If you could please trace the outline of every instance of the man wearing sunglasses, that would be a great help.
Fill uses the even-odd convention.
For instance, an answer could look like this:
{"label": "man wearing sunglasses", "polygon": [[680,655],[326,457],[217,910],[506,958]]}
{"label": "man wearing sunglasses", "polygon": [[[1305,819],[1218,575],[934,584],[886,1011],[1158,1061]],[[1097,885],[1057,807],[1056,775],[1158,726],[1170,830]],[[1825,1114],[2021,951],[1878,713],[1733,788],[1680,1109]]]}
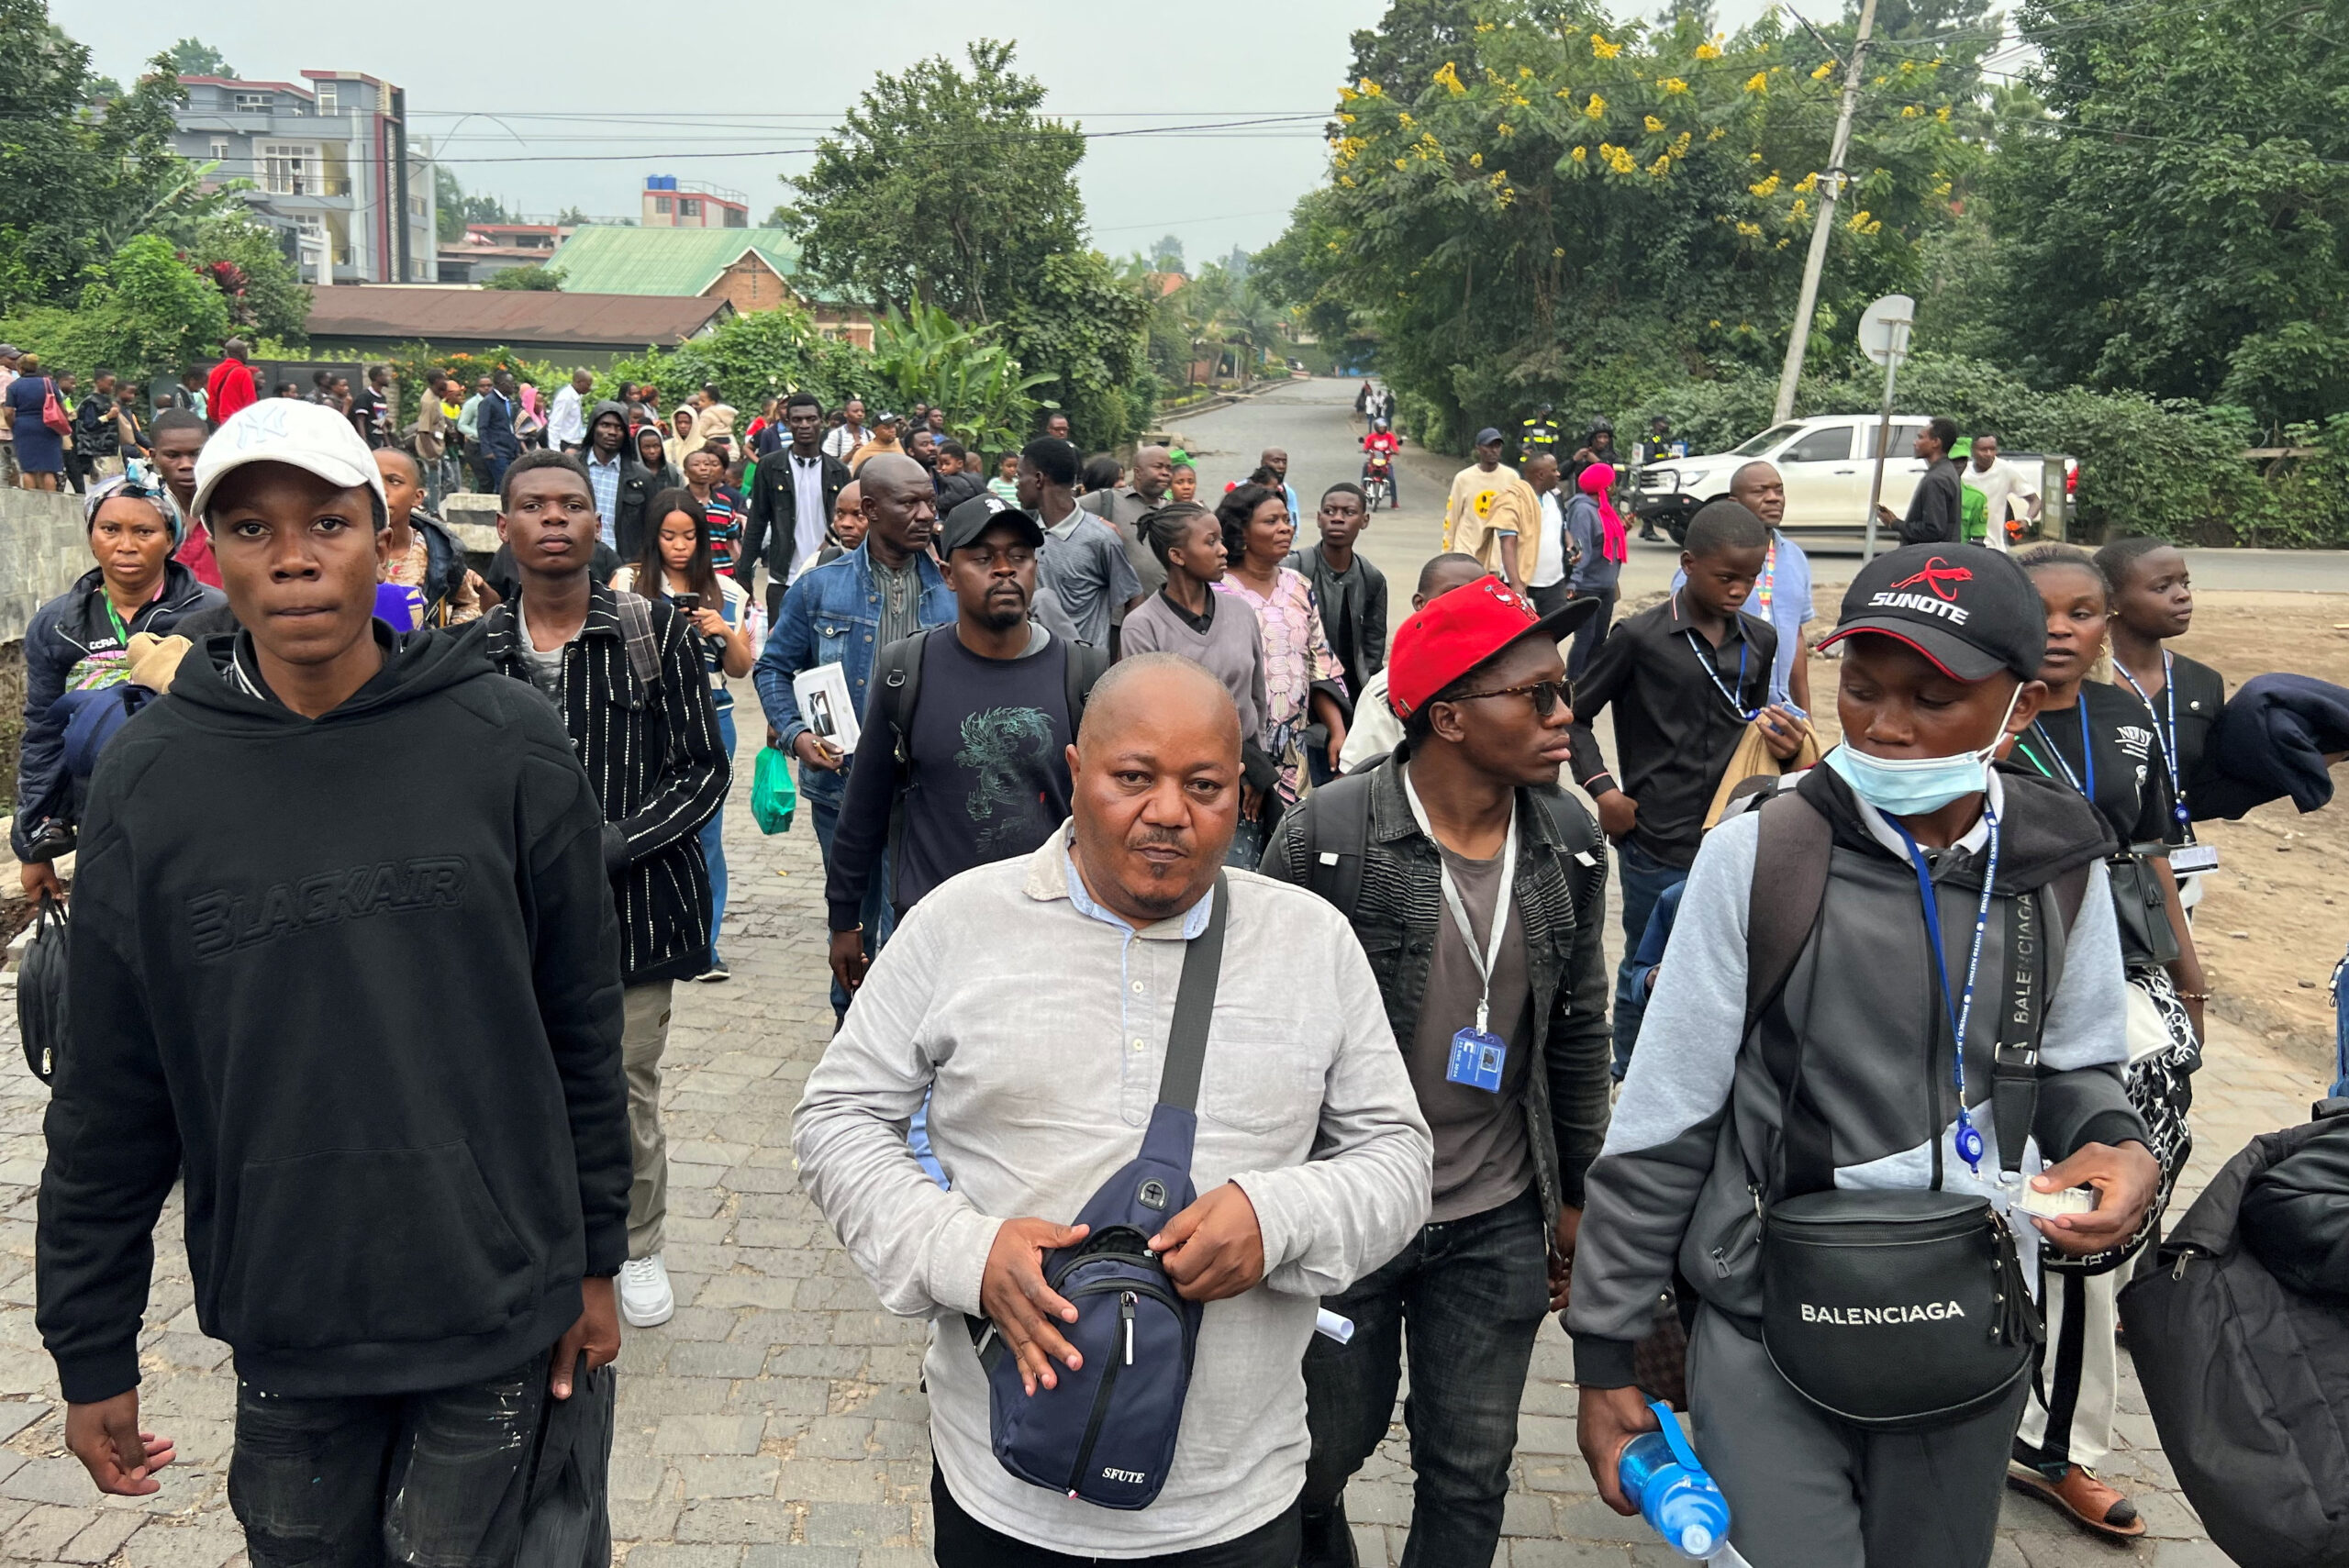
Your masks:
{"label": "man wearing sunglasses", "polygon": [[1609,1119],[1608,976],[1602,946],[1606,854],[1598,824],[1556,782],[1576,741],[1558,642],[1600,606],[1576,600],[1548,617],[1489,574],[1429,601],[1397,629],[1387,670],[1387,700],[1404,723],[1404,742],[1384,762],[1316,790],[1277,828],[1259,870],[1319,892],[1349,915],[1377,976],[1392,1029],[1435,1140],[1431,1222],[1387,1264],[1325,1304],[1356,1326],[1349,1344],[1317,1339],[1304,1359],[1312,1447],[1302,1497],[1306,1568],[1355,1563],[1341,1498],[1347,1481],[1385,1438],[1397,1388],[1404,1323],[1410,1325],[1411,1396],[1407,1411],[1417,1481],[1408,1562],[1489,1562],[1497,1546],[1530,1355],[1544,1312],[1564,1307],[1586,1170],[1602,1144]]}

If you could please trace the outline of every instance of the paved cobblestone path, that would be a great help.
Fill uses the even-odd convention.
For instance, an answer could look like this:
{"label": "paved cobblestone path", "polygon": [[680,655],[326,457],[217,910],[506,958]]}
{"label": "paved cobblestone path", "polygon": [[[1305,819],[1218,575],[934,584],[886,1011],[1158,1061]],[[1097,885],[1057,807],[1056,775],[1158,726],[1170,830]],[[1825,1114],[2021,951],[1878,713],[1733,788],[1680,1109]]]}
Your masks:
{"label": "paved cobblestone path", "polygon": [[[790,1113],[829,1035],[820,873],[808,825],[766,840],[749,820],[746,784],[760,733],[748,682],[739,684],[743,738],[727,830],[731,887],[723,946],[734,971],[730,984],[679,986],[662,1095],[673,1163],[667,1257],[681,1305],[670,1324],[626,1335],[612,1473],[616,1553],[631,1568],[894,1568],[930,1562],[926,1407],[918,1384],[924,1327],[885,1315],[798,1184],[788,1147]],[[157,1271],[142,1346],[145,1424],[176,1440],[181,1457],[149,1500],[101,1499],[62,1442],[62,1405],[34,1326],[33,1236],[46,1092],[20,1065],[9,993],[0,1052],[0,1554],[11,1560],[131,1568],[217,1568],[242,1561],[242,1539],[225,1498],[235,1389],[227,1348],[197,1330],[174,1200],[157,1230]],[[1596,1499],[1575,1448],[1570,1348],[1555,1324],[1543,1328],[1526,1391],[1501,1562],[1514,1568],[1663,1568],[1680,1560]],[[2124,1358],[2119,1449],[2104,1473],[2138,1502],[2154,1539],[2121,1551],[2094,1542],[2034,1501],[2009,1496],[1993,1568],[2066,1568],[2129,1560],[2170,1568],[2225,1564],[2176,1489]],[[2196,1170],[2179,1204],[2251,1135],[2301,1119],[2321,1088],[2313,1072],[2272,1045],[2217,1022],[2198,1085]],[[1398,1413],[1394,1436],[1352,1485],[1347,1501],[1365,1564],[1398,1562],[1409,1515],[1409,1466]]]}

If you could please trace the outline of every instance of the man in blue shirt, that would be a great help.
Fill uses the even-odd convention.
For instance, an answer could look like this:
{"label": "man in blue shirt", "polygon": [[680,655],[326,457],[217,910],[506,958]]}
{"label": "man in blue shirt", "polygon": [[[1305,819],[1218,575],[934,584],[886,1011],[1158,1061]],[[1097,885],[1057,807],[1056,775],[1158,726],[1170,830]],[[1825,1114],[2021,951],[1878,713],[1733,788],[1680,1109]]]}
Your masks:
{"label": "man in blue shirt", "polygon": [[[799,707],[792,679],[801,672],[829,662],[841,665],[852,703],[861,717],[868,713],[868,690],[878,649],[891,639],[957,619],[957,603],[928,550],[937,521],[933,483],[925,469],[902,454],[882,453],[870,458],[859,474],[867,533],[854,551],[807,572],[792,584],[752,675],[775,747],[800,761],[800,786],[828,861],[854,759],[812,731]],[[861,914],[869,954],[885,941],[892,921],[886,876],[871,878]],[[845,1015],[849,994],[836,980],[830,994],[836,1016]],[[884,740],[875,764],[895,766]]]}
{"label": "man in blue shirt", "polygon": [[481,461],[491,490],[500,489],[507,468],[521,451],[515,424],[517,382],[511,371],[500,370],[493,379],[491,390],[483,396],[477,418]]}
{"label": "man in blue shirt", "polygon": [[[1742,610],[1771,623],[1779,634],[1771,681],[1770,702],[1809,715],[1811,706],[1808,665],[1809,639],[1803,628],[1814,618],[1811,571],[1806,552],[1779,528],[1786,503],[1783,479],[1772,464],[1758,460],[1742,465],[1731,478],[1729,495],[1760,518],[1770,530],[1771,541],[1762,572]],[[1685,581],[1685,572],[1674,577],[1672,590],[1676,593]]]}

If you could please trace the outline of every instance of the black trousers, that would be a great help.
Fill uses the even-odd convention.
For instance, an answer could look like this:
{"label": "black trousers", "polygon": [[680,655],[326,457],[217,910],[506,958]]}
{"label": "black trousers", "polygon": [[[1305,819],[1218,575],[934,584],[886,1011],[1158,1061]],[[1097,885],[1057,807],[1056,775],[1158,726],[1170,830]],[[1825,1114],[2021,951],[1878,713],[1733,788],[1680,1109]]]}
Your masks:
{"label": "black trousers", "polygon": [[380,1564],[413,1564],[419,1568],[493,1568],[511,1562],[519,1544],[529,1465],[548,1390],[549,1359],[543,1354],[485,1382],[398,1396],[306,1398],[269,1395],[239,1379],[234,1449],[228,1473],[228,1499],[246,1533],[251,1568],[373,1568]]}
{"label": "black trousers", "polygon": [[935,1561],[940,1568],[1084,1568],[1087,1564],[1114,1563],[1119,1568],[1295,1568],[1301,1548],[1299,1513],[1296,1503],[1266,1524],[1238,1538],[1213,1546],[1141,1559],[1108,1559],[1063,1554],[1004,1535],[971,1518],[954,1500],[934,1462],[930,1488],[935,1521]]}

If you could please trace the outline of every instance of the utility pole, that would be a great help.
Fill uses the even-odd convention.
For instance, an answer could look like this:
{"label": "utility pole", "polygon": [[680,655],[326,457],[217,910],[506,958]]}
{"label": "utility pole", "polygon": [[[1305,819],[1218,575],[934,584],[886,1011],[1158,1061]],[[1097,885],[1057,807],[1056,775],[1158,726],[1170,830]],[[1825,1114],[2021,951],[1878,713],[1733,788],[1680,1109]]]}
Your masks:
{"label": "utility pole", "polygon": [[1876,0],[1864,0],[1854,51],[1849,66],[1831,151],[1830,168],[1823,182],[1819,209],[1806,261],[1794,324],[1787,351],[1772,422],[1786,422],[1792,415],[1833,219],[1844,178],[1843,166],[1876,6]]}

